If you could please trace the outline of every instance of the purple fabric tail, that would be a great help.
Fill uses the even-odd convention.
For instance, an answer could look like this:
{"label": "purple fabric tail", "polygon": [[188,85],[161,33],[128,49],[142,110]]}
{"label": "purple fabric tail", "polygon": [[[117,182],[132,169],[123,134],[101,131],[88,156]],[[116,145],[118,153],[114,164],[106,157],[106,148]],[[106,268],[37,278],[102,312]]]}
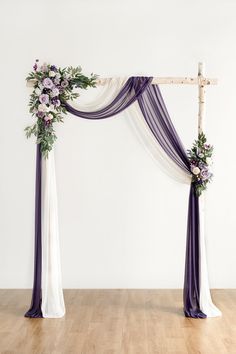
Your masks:
{"label": "purple fabric tail", "polygon": [[41,303],[42,300],[41,295],[41,283],[42,261],[42,253],[41,230],[41,157],[40,144],[37,145],[36,168],[36,181],[35,204],[35,243],[34,266],[34,281],[33,288],[31,305],[30,309],[26,312],[25,317],[36,318],[42,318]]}
{"label": "purple fabric tail", "polygon": [[200,299],[200,258],[199,222],[199,198],[196,194],[193,182],[190,187],[189,202],[188,213],[187,236],[186,250],[185,267],[184,291],[183,295],[184,301],[184,312],[186,317],[199,318],[206,318],[206,316],[200,309],[199,303]]}

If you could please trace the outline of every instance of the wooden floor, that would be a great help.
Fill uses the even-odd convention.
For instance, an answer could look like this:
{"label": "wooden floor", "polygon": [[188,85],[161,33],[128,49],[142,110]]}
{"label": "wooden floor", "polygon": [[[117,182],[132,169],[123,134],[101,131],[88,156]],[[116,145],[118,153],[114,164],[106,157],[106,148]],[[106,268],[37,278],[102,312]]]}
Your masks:
{"label": "wooden floor", "polygon": [[22,354],[55,354],[59,353],[92,354],[165,354],[171,353],[178,354],[190,353],[215,354],[236,353],[236,290],[213,290],[213,297],[216,303],[223,313],[223,317],[203,320],[188,319],[183,316],[182,309],[182,291],[178,290],[64,290],[67,311],[66,316],[60,319],[28,319],[23,317],[30,301],[31,291],[27,290],[0,290],[0,353],[9,354],[13,353]]}

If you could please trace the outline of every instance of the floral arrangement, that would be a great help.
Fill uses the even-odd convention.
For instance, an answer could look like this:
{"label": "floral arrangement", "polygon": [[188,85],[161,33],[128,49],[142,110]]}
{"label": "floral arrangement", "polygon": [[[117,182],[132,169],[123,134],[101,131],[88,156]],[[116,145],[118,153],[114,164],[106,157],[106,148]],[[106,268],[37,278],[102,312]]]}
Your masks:
{"label": "floral arrangement", "polygon": [[97,76],[93,74],[89,77],[83,76],[81,67],[67,67],[62,69],[46,63],[40,65],[37,59],[32,70],[25,80],[34,82],[34,88],[32,94],[30,95],[29,110],[33,117],[38,120],[31,126],[26,127],[25,132],[28,139],[31,135],[35,135],[37,139],[36,143],[40,145],[42,154],[46,159],[49,152],[52,148],[57,137],[56,136],[54,128],[54,123],[59,122],[63,122],[63,114],[66,114],[67,112],[63,104],[67,101],[75,99],[79,97],[79,92],[73,92],[74,88],[86,89],[88,87],[95,87]]}
{"label": "floral arrangement", "polygon": [[198,134],[198,140],[195,141],[191,150],[188,150],[188,155],[190,163],[190,166],[192,174],[192,181],[195,186],[196,195],[200,196],[203,191],[206,190],[208,184],[211,180],[213,176],[212,172],[210,171],[210,167],[212,164],[212,160],[213,146],[207,143],[206,137],[203,132]]}

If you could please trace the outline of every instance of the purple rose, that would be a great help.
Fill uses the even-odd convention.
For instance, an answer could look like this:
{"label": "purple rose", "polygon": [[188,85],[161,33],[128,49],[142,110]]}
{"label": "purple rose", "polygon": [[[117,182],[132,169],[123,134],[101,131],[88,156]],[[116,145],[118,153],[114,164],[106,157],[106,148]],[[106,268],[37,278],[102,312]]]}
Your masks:
{"label": "purple rose", "polygon": [[58,85],[59,92],[62,93],[63,93],[64,89],[63,87],[59,86]]}
{"label": "purple rose", "polygon": [[209,170],[205,169],[202,169],[200,174],[203,181],[204,181],[210,178],[211,174],[210,174]]}
{"label": "purple rose", "polygon": [[203,169],[207,169],[207,166],[204,162],[200,161],[198,165],[199,167],[199,168]]}
{"label": "purple rose", "polygon": [[57,69],[55,65],[51,65],[50,70],[53,71],[57,71]]}
{"label": "purple rose", "polygon": [[46,94],[41,94],[39,97],[39,101],[42,103],[47,104],[49,103],[49,96]]}
{"label": "purple rose", "polygon": [[50,120],[44,120],[44,123],[46,127],[52,124],[52,121]]}
{"label": "purple rose", "polygon": [[69,84],[67,80],[63,80],[61,83],[61,86],[64,88],[66,88],[68,85]]}
{"label": "purple rose", "polygon": [[37,112],[37,117],[39,118],[43,118],[45,114],[44,112],[40,111]]}
{"label": "purple rose", "polygon": [[45,78],[43,81],[43,86],[48,89],[52,89],[54,86],[54,85],[51,79],[49,78]]}
{"label": "purple rose", "polygon": [[59,107],[60,105],[60,101],[57,97],[53,97],[51,101],[54,106]]}

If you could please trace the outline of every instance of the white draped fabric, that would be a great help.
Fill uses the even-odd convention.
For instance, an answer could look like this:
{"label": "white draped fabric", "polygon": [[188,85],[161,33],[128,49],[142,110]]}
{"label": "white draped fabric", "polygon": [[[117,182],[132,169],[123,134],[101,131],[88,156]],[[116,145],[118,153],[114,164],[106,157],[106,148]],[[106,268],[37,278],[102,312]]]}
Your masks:
{"label": "white draped fabric", "polygon": [[[58,232],[56,186],[54,160],[53,152],[50,152],[48,160],[43,159],[42,172],[42,210],[43,214],[42,223],[42,251],[43,255],[42,276],[42,309],[44,317],[62,317],[65,312],[61,281],[60,258]],[[126,111],[129,116],[129,120],[133,128],[135,133],[139,138],[144,146],[165,173],[179,182],[191,184],[191,175],[180,168],[168,157],[152,134],[140,110],[137,102],[134,102]],[[201,196],[200,201],[200,254],[200,309],[209,317],[221,316],[221,313],[212,301],[209,287],[205,245],[204,228],[204,204]],[[91,103],[77,105],[72,101],[71,106],[82,111],[94,111],[105,106],[114,99],[127,79],[115,80],[111,79],[101,91],[97,98]]]}
{"label": "white draped fabric", "polygon": [[181,183],[190,184],[191,182],[191,175],[185,172],[171,159],[169,157],[158,143],[147,124],[145,120],[139,107],[138,102],[134,102],[126,111],[129,118],[129,121],[133,130],[140,141],[146,150],[154,160],[160,169],[166,174],[170,177]]}
{"label": "white draped fabric", "polygon": [[204,211],[205,205],[205,197],[203,193],[199,198],[200,228],[200,309],[209,317],[217,317],[222,315],[221,311],[213,304],[211,297],[208,277],[207,260],[206,254],[205,235],[205,215]]}
{"label": "white draped fabric", "polygon": [[42,304],[41,306],[43,317],[50,318],[54,318],[63,317],[65,313],[65,308],[62,288],[61,275],[60,255],[57,208],[57,197],[54,158],[54,153],[52,150],[49,154],[48,159],[42,159]]}

